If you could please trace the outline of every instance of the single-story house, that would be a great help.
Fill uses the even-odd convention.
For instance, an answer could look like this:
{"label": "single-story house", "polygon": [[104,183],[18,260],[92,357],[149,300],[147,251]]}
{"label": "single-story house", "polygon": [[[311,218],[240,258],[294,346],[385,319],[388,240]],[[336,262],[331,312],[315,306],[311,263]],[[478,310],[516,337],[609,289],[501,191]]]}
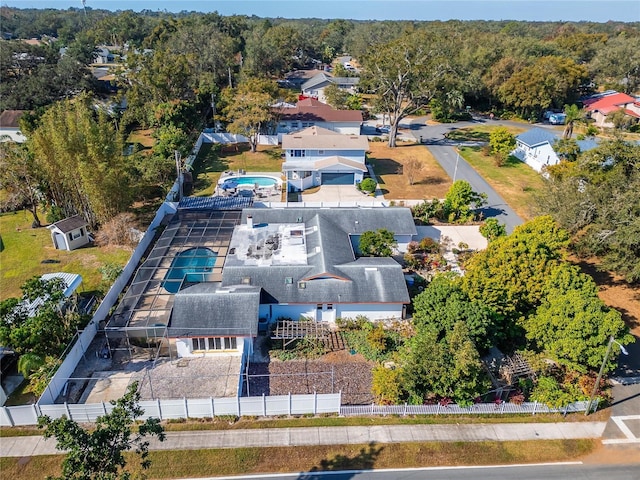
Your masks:
{"label": "single-story house", "polygon": [[21,131],[19,121],[25,112],[22,110],[5,110],[0,115],[0,141],[12,141],[18,143],[23,143],[26,141],[26,137]]}
{"label": "single-story house", "polygon": [[606,92],[605,94],[594,96],[583,101],[584,107],[589,116],[594,120],[596,126],[612,128],[614,125],[608,116],[612,113],[621,110],[628,116],[633,118],[635,122],[640,121],[640,100],[632,96],[623,93],[615,92]]}
{"label": "single-story house", "polygon": [[293,108],[285,106],[277,107],[275,112],[278,118],[277,131],[278,134],[285,134],[293,132],[313,126],[317,126],[329,130],[344,134],[352,134],[359,135],[363,121],[362,112],[357,110],[338,110],[313,98],[307,98],[299,101]]}
{"label": "single-story house", "polygon": [[359,79],[358,77],[334,77],[327,73],[321,72],[316,75],[301,85],[302,94],[305,96],[314,98],[322,102],[326,102],[326,97],[324,91],[329,85],[336,85],[342,90],[351,94],[355,94]]}
{"label": "single-story house", "polygon": [[187,357],[210,352],[223,352],[234,355],[252,354],[253,340],[258,333],[259,306],[262,288],[248,285],[236,285],[229,287],[222,287],[219,282],[194,284],[176,293],[167,334],[175,339],[178,357]]}
{"label": "single-story house", "polygon": [[551,165],[556,165],[560,160],[553,148],[554,143],[560,138],[551,131],[541,128],[534,128],[516,136],[516,147],[512,154],[538,172],[542,172],[545,167]]}
{"label": "single-story house", "polygon": [[282,168],[287,181],[287,191],[301,191],[319,185],[355,185],[363,180],[367,168],[365,164],[365,154],[369,147],[367,136],[357,135],[345,135],[315,126],[282,137],[282,148],[285,153],[285,159]]}
{"label": "single-story house", "polygon": [[373,320],[403,318],[410,300],[401,266],[392,258],[358,257],[359,237],[366,231],[384,228],[394,232],[399,251],[403,251],[417,232],[409,208],[336,208],[332,209],[292,208],[281,209],[245,208],[242,212],[242,220],[234,229],[228,248],[220,282],[201,283],[184,288],[175,294],[171,317],[167,330],[168,337],[174,339],[178,356],[186,357],[208,353],[251,354],[252,341],[259,330],[281,319],[333,322],[338,318],[354,318],[362,314]]}
{"label": "single-story house", "polygon": [[289,72],[285,74],[283,79],[278,80],[278,84],[283,88],[290,88],[299,90],[303,84],[321,72],[321,70],[315,69],[309,70],[297,70]]}
{"label": "single-story house", "polygon": [[71,251],[90,243],[90,238],[87,229],[88,224],[81,215],[76,215],[54,223],[47,227],[51,232],[52,240],[56,249],[63,250],[67,250]]}

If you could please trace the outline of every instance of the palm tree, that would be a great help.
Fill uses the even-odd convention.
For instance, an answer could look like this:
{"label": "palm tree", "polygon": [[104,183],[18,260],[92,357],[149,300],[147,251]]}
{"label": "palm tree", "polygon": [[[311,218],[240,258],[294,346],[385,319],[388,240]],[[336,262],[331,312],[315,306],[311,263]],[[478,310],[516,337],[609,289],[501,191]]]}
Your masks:
{"label": "palm tree", "polygon": [[39,368],[44,365],[45,361],[42,357],[34,353],[25,353],[20,356],[18,360],[17,368],[18,372],[22,374],[24,378],[28,378],[31,374]]}
{"label": "palm tree", "polygon": [[563,139],[571,139],[575,122],[582,121],[584,118],[584,112],[577,105],[573,104],[574,105],[565,105],[564,110],[566,116],[565,121],[565,127],[563,133]]}

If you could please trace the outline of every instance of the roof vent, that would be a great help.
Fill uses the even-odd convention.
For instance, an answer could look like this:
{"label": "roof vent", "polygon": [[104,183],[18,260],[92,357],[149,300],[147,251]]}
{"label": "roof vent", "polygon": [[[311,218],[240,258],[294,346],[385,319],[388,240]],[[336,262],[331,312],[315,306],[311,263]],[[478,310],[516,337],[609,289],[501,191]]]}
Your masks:
{"label": "roof vent", "polygon": [[251,285],[251,277],[243,277],[241,281],[241,284],[246,285]]}

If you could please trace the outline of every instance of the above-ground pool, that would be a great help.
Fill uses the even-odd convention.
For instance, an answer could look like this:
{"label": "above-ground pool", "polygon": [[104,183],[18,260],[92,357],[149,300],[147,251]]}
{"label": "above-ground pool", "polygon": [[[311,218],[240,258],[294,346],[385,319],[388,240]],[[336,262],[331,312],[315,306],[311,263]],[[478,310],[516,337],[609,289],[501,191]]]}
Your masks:
{"label": "above-ground pool", "polygon": [[198,247],[186,250],[177,254],[173,260],[169,269],[164,277],[163,286],[167,291],[174,294],[178,292],[183,281],[191,283],[198,283],[203,282],[212,271],[217,258],[217,253],[205,247]]}
{"label": "above-ground pool", "polygon": [[248,176],[245,175],[241,176],[231,176],[220,179],[219,186],[224,189],[229,188],[236,188],[239,186],[253,186],[258,185],[258,187],[274,187],[280,183],[280,181],[274,177],[262,176]]}

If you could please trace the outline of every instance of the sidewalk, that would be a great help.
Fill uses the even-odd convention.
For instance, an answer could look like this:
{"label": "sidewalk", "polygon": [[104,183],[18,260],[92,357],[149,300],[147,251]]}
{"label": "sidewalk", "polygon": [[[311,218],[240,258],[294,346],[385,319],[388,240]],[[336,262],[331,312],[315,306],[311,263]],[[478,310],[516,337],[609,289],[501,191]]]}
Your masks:
{"label": "sidewalk", "polygon": [[[353,427],[327,427],[205,431],[168,432],[165,442],[151,441],[150,450],[183,450],[252,447],[304,446],[352,444],[418,442],[463,442],[496,441],[548,440],[565,439],[600,438],[607,422],[569,422],[565,423],[476,424],[468,425],[400,425]],[[0,457],[25,457],[61,453],[55,449],[55,439],[46,440],[42,436],[0,437]]]}

